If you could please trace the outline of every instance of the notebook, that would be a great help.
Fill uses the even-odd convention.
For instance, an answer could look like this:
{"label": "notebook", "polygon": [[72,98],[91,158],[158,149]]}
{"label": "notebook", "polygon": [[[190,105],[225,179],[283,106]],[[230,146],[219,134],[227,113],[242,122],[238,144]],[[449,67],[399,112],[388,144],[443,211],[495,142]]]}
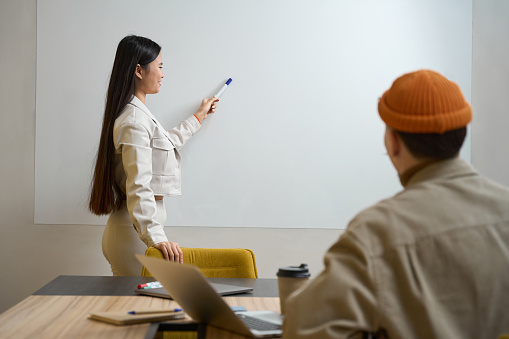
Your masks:
{"label": "notebook", "polygon": [[283,318],[281,314],[269,311],[259,311],[233,312],[196,267],[188,264],[178,264],[160,259],[136,254],[138,259],[163,286],[172,297],[189,316],[198,322],[206,323],[246,336],[258,338],[279,337],[282,333],[281,327]]}
{"label": "notebook", "polygon": [[[238,294],[252,292],[254,288],[239,286],[232,285],[210,282],[209,283],[219,295],[223,296],[228,295]],[[135,289],[135,293],[141,295],[151,296],[172,299],[168,292],[163,288],[155,288],[143,289]]]}
{"label": "notebook", "polygon": [[126,325],[136,324],[150,322],[158,322],[172,320],[178,320],[185,319],[185,315],[184,312],[172,312],[168,311],[167,313],[135,314],[130,314],[126,311],[121,312],[99,312],[93,313],[89,315],[89,319],[101,321],[112,324],[121,326]]}

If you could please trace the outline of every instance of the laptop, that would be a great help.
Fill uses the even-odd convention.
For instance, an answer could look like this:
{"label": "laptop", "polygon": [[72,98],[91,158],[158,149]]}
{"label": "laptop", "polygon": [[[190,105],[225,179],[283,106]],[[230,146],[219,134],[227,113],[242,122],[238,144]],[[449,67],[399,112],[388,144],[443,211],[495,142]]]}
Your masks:
{"label": "laptop", "polygon": [[281,314],[269,311],[256,311],[234,312],[219,295],[196,267],[188,264],[179,264],[161,259],[136,254],[138,259],[163,286],[172,297],[191,318],[198,322],[205,323],[250,337],[261,338],[278,337],[282,335],[281,327],[283,319]]}
{"label": "laptop", "polygon": [[[209,283],[217,293],[221,296],[231,295],[238,294],[253,292],[253,288],[249,287],[231,285],[213,282],[209,282]],[[161,288],[151,288],[147,289],[141,288],[135,289],[134,293],[141,295],[151,296],[163,298],[172,299],[168,292],[162,287]]]}

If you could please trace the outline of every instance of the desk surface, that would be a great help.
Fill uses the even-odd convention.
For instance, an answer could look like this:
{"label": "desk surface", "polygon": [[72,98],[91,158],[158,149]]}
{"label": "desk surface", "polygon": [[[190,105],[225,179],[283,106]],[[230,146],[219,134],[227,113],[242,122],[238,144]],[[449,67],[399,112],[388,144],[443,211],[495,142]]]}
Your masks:
{"label": "desk surface", "polygon": [[[74,338],[78,337],[116,339],[153,337],[154,333],[149,333],[150,324],[144,324],[124,326],[116,326],[88,319],[89,313],[111,311],[123,311],[127,312],[133,309],[154,309],[178,307],[178,304],[171,300],[166,299],[137,296],[99,296],[43,295],[32,295],[17,304],[0,315],[0,332],[4,338]],[[250,310],[279,310],[279,298],[252,298],[224,297],[225,302],[230,305],[241,305]],[[212,328],[207,330],[206,338],[222,338],[230,332]]]}
{"label": "desk surface", "polygon": [[[74,276],[59,276],[36,292],[0,315],[0,332],[7,337],[26,338],[34,336],[42,338],[52,338],[87,337],[112,339],[117,338],[153,338],[160,324],[144,324],[125,326],[116,326],[88,319],[89,313],[108,311],[128,311],[134,309],[154,309],[178,307],[177,303],[168,299],[148,297],[135,295],[134,290],[138,284],[155,280],[149,277]],[[210,278],[211,281],[235,285],[253,287],[253,293],[248,293],[222,298],[231,306],[244,306],[248,310],[266,310],[279,311],[279,302],[276,279],[240,279]],[[243,338],[227,331],[208,326],[200,329],[200,337],[213,338]],[[185,330],[182,326],[190,326],[190,323],[175,325],[174,330]],[[173,326],[168,323],[160,323],[164,326]],[[196,330],[197,323],[192,323]]]}
{"label": "desk surface", "polygon": [[[134,309],[148,309],[178,307],[177,303],[167,299],[137,296],[85,296],[51,295],[32,295],[22,301],[0,315],[0,334],[6,338],[73,338],[80,337],[105,339],[146,338],[153,337],[155,333],[150,331],[150,324],[143,324],[124,326],[116,326],[88,319],[88,315],[93,312],[116,311],[128,311]],[[270,310],[277,311],[279,307],[279,298],[257,298],[223,297],[229,305],[243,305],[249,310]],[[206,338],[224,338],[229,332],[212,328],[207,330]],[[235,338],[239,337],[231,334]]]}
{"label": "desk surface", "polygon": [[[137,296],[134,292],[138,284],[154,281],[153,277],[123,276],[73,276],[63,275],[59,276],[37,291],[32,294],[37,295],[76,295],[129,296]],[[247,279],[209,278],[206,279],[212,282],[251,287],[253,288],[253,292],[235,295],[239,297],[278,297],[278,292],[277,279]]]}

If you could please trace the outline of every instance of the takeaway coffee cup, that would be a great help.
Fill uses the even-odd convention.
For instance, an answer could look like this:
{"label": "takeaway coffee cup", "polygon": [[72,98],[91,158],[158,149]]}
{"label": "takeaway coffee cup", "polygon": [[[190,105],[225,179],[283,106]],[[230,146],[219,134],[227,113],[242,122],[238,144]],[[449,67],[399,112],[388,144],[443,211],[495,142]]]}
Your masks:
{"label": "takeaway coffee cup", "polygon": [[278,285],[280,301],[281,313],[284,314],[284,306],[287,298],[290,294],[298,289],[304,285],[309,279],[310,275],[307,264],[302,264],[299,266],[292,266],[279,268],[277,273],[278,281]]}

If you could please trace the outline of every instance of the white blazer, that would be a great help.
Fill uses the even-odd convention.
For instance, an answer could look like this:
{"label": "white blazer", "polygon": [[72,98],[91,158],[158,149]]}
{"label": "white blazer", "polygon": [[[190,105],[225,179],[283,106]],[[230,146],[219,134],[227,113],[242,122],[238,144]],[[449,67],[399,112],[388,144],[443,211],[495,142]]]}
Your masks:
{"label": "white blazer", "polygon": [[125,193],[127,198],[127,206],[131,219],[139,234],[140,238],[148,247],[167,240],[163,226],[156,221],[156,207],[154,195],[169,196],[181,195],[181,180],[180,155],[178,151],[201,127],[200,123],[194,115],[181,122],[178,126],[167,132],[148,109],[135,95],[130,103],[126,106],[114,123],[113,138],[115,149],[115,170],[116,182]]}

